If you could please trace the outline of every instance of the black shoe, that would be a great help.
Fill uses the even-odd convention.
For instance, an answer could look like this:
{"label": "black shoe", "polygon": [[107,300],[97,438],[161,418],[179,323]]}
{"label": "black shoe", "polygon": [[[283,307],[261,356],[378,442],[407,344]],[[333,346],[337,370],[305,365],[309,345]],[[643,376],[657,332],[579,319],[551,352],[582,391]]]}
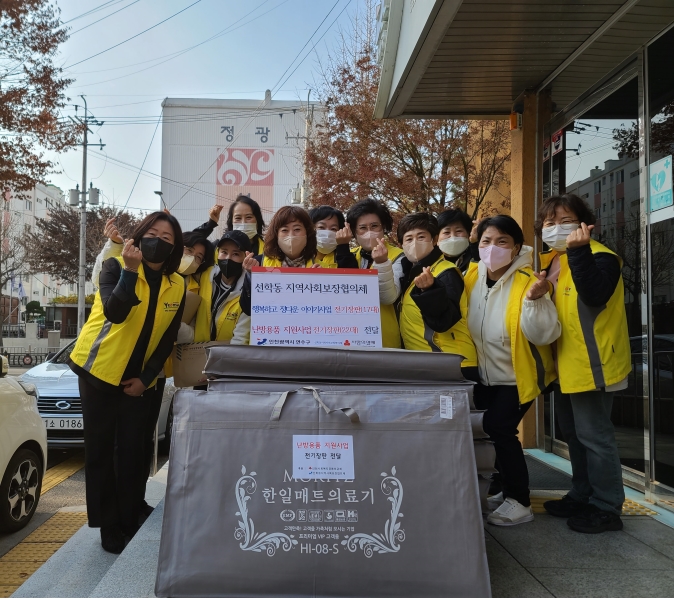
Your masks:
{"label": "black shoe", "polygon": [[588,506],[595,509],[588,509],[581,515],[569,518],[567,524],[573,531],[589,534],[596,534],[608,531],[619,531],[623,529],[623,523],[619,515],[606,511],[600,510],[594,506]]}
{"label": "black shoe", "polygon": [[123,533],[118,526],[114,525],[113,526],[101,527],[100,533],[101,537],[101,545],[105,551],[115,554],[120,554],[123,550],[125,546],[125,541]]}
{"label": "black shoe", "polygon": [[138,526],[141,527],[149,517],[152,513],[155,510],[145,502],[141,508],[140,507],[138,518]]}
{"label": "black shoe", "polygon": [[568,494],[558,500],[551,500],[544,502],[543,507],[549,514],[556,517],[569,518],[583,514],[588,509],[588,505],[589,504],[572,499]]}

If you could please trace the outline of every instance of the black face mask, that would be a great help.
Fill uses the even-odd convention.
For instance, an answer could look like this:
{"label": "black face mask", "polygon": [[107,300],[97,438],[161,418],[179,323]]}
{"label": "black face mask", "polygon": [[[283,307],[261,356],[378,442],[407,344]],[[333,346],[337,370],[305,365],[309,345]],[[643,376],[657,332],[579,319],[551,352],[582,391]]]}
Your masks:
{"label": "black face mask", "polygon": [[226,259],[222,260],[218,259],[218,264],[221,274],[227,279],[238,279],[242,273],[243,269],[242,263],[234,261],[230,259]]}
{"label": "black face mask", "polygon": [[147,262],[157,264],[165,262],[169,257],[174,249],[174,245],[163,240],[157,237],[143,237],[141,240],[140,247],[142,255]]}

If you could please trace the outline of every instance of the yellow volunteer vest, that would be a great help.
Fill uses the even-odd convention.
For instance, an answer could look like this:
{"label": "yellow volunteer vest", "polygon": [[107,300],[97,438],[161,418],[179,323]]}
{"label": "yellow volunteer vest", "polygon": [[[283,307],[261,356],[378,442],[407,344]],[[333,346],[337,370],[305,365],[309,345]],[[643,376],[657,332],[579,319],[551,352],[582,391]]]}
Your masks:
{"label": "yellow volunteer vest", "polygon": [[[593,390],[618,383],[625,379],[631,370],[631,354],[624,302],[624,287],[622,275],[612,296],[605,306],[597,307],[586,306],[579,298],[568,264],[568,256],[560,253],[560,272],[555,297],[559,320],[562,326],[561,336],[557,341],[557,359],[560,385],[563,393],[576,393]],[[553,250],[540,255],[542,269],[548,269],[557,252]],[[599,242],[591,240],[590,247],[593,254],[602,253],[616,254]]]}
{"label": "yellow volunteer vest", "polygon": [[[383,347],[400,349],[401,345],[400,330],[394,306],[381,304],[380,308],[382,332],[382,341]],[[388,249],[388,259],[394,262],[402,256],[403,252],[401,249],[391,245],[387,242],[385,242]],[[360,266],[361,259],[361,246],[351,250]],[[369,267],[372,269],[373,265]]]}
{"label": "yellow volunteer vest", "polygon": [[[541,394],[544,389],[557,378],[551,346],[536,346],[527,339],[523,333],[520,324],[522,306],[528,290],[538,280],[534,277],[532,268],[527,266],[518,270],[512,275],[513,279],[506,309],[505,322],[510,337],[512,358],[520,403],[524,404],[531,401]],[[472,291],[478,279],[478,268],[467,270],[464,280],[468,297]]]}
{"label": "yellow volunteer vest", "polygon": [[[143,264],[139,266],[135,293],[141,303],[133,307],[123,323],[113,324],[105,318],[100,292],[97,292],[91,313],[79,336],[70,357],[73,362],[100,380],[113,385],[119,385],[145,320],[150,296],[150,290],[145,278]],[[152,331],[143,363],[143,367],[156,349],[161,338],[171,323],[182,301],[185,291],[185,280],[175,272],[169,277],[163,276],[159,293]],[[120,257],[116,257],[120,263],[124,268],[124,260]],[[150,386],[156,384],[154,380]]]}
{"label": "yellow volunteer vest", "polygon": [[[211,279],[212,267],[202,273],[201,278],[199,292],[201,299],[197,312],[195,326],[194,342],[204,342],[211,341],[210,335],[212,318],[212,292],[213,288]],[[216,324],[216,341],[229,341],[232,339],[235,327],[241,314],[240,301],[240,295],[226,302],[223,308]]]}
{"label": "yellow volunteer vest", "polygon": [[[267,267],[276,267],[281,268],[285,267],[282,261],[276,258],[264,256],[262,265],[260,266]],[[311,259],[306,261],[305,266],[307,268],[311,268],[315,263],[313,259]]]}
{"label": "yellow volunteer vest", "polygon": [[[262,237],[258,235],[257,240],[257,244],[254,240],[252,243],[253,247],[252,250],[254,255],[263,255],[264,253],[264,242]],[[217,257],[216,260],[217,262]]]}
{"label": "yellow volunteer vest", "polygon": [[[400,310],[400,331],[405,349],[411,350],[430,351],[450,353],[464,356],[461,367],[468,367],[477,366],[477,355],[475,347],[469,333],[466,320],[467,314],[467,295],[465,288],[461,296],[460,305],[462,319],[446,332],[439,333],[432,330],[425,324],[420,310],[411,295],[415,286],[413,281],[403,295]],[[455,269],[460,273],[458,268],[451,262],[441,256],[431,267],[431,273],[435,277],[446,270]]]}
{"label": "yellow volunteer vest", "polygon": [[322,268],[338,268],[338,266],[335,257],[335,250],[329,254],[325,255],[322,259],[316,262],[321,265]]}

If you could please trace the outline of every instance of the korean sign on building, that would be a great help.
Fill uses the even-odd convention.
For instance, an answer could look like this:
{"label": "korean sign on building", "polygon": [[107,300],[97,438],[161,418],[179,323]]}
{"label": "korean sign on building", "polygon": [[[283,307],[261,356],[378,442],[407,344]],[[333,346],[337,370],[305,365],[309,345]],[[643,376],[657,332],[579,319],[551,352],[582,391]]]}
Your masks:
{"label": "korean sign on building", "polygon": [[284,345],[381,348],[381,322],[377,270],[340,269],[264,268],[253,268],[252,279],[251,325],[250,345]]}

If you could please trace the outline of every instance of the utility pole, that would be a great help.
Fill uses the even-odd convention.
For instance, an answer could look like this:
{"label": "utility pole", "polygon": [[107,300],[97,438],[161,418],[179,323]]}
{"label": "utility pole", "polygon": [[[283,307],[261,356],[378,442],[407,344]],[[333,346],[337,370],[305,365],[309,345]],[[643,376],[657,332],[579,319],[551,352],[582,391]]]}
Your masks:
{"label": "utility pole", "polygon": [[[85,323],[86,317],[85,307],[86,263],[86,245],[87,193],[92,193],[90,204],[98,204],[98,189],[87,190],[87,158],[89,123],[102,126],[104,122],[89,118],[87,103],[85,96],[81,94],[84,104],[84,119],[70,119],[83,126],[83,162],[81,191],[75,190],[70,190],[70,205],[75,206],[79,204],[80,210],[79,268],[78,285],[78,326],[78,335]],[[102,149],[106,145],[99,142],[98,146]]]}
{"label": "utility pole", "polygon": [[79,269],[78,292],[78,335],[85,323],[85,308],[86,258],[86,220],[87,216],[86,212],[87,168],[88,123],[87,118],[87,105],[85,96],[81,96],[84,102],[84,108],[85,112],[84,119],[83,148],[83,165],[80,208],[80,229],[79,252]]}

